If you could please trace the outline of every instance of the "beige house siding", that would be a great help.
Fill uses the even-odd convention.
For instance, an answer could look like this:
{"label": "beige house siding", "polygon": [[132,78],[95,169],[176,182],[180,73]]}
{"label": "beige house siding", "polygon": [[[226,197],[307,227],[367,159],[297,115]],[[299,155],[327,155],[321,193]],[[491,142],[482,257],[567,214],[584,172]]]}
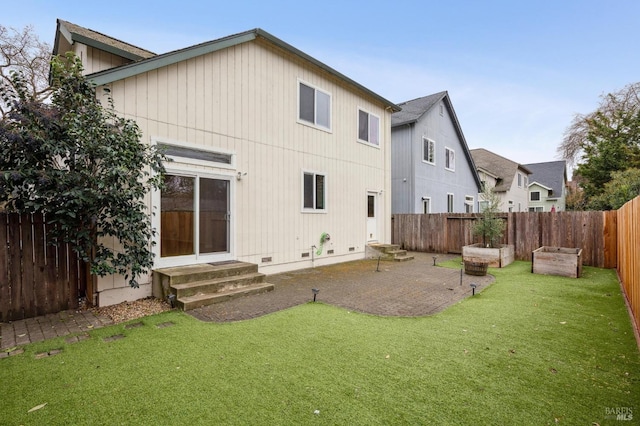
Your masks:
{"label": "beige house siding", "polygon": [[[193,167],[215,174],[231,177],[232,209],[232,254],[235,259],[259,264],[261,272],[270,273],[344,261],[364,257],[366,243],[367,191],[375,191],[378,201],[378,241],[390,242],[391,183],[390,174],[390,140],[391,112],[373,98],[355,92],[341,80],[264,41],[258,39],[111,83],[110,87],[116,110],[139,124],[145,142],[166,141],[201,146],[235,154],[235,167]],[[298,85],[301,81],[331,94],[331,131],[321,130],[298,121]],[[326,174],[327,208],[325,213],[302,213],[302,174],[304,170]],[[357,142],[358,107],[380,117],[380,148]],[[107,301],[108,290],[127,286],[118,276],[100,280],[98,287]],[[302,254],[311,252],[324,231],[332,236],[321,254],[303,258]],[[168,163],[169,169],[186,167],[186,163]],[[271,262],[262,263],[264,257],[271,257]],[[243,179],[235,180],[236,173],[241,173]],[[143,290],[150,292],[150,285]]]}

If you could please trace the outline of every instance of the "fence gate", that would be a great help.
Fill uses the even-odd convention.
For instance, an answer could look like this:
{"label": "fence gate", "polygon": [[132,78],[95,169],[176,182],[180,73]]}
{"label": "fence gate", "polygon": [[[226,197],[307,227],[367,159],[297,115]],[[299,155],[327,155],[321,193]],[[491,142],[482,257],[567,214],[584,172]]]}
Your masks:
{"label": "fence gate", "polygon": [[51,246],[47,240],[47,226],[42,214],[24,214],[26,215],[0,213],[0,278],[0,322],[6,322],[78,308],[80,298],[86,294],[86,266],[67,245]]}

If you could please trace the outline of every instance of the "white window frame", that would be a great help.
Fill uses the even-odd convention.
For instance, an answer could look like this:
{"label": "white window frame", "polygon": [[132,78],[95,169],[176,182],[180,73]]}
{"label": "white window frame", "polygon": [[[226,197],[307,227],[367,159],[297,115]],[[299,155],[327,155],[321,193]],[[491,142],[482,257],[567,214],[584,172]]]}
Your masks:
{"label": "white window frame", "polygon": [[[436,142],[433,140],[424,136],[422,138],[423,143],[422,144],[422,161],[427,164],[436,165]],[[431,161],[428,160],[428,157],[430,157]],[[425,148],[428,146],[427,150]],[[428,150],[428,155],[427,153]]]}
{"label": "white window frame", "polygon": [[455,208],[454,201],[455,201],[453,193],[447,193],[447,213],[453,213],[455,212]]}
{"label": "white window frame", "polygon": [[[473,196],[465,195],[465,213],[474,213],[473,208],[474,210],[474,202],[475,204],[474,198]],[[468,207],[470,207],[470,211],[466,211],[468,210]]]}
{"label": "white window frame", "polygon": [[[327,202],[327,183],[328,179],[326,173],[309,170],[302,170],[301,177],[301,211],[304,213],[328,213]],[[305,175],[309,175],[313,176],[312,185],[313,185],[312,190],[313,202],[312,200],[313,207],[305,207]],[[316,183],[316,176],[323,176],[323,185],[324,185],[322,194],[323,196],[323,208],[317,208],[317,201],[316,196],[317,192]]]}
{"label": "white window frame", "polygon": [[[530,201],[535,201],[533,202],[540,201],[541,201],[541,191],[531,191],[530,194]],[[534,200],[533,198],[533,194],[534,194],[537,193],[538,195],[538,199]]]}
{"label": "white window frame", "polygon": [[449,147],[445,147],[445,169],[451,171],[455,171],[455,151]]}
{"label": "white window frame", "polygon": [[[381,121],[379,116],[370,112],[364,108],[358,107],[357,110],[357,141],[364,144],[375,147],[380,147],[381,140],[380,127],[380,123]],[[361,112],[367,115],[367,139],[362,139],[360,136],[360,120]],[[377,141],[371,141],[373,132],[374,129],[377,136]],[[372,123],[372,116],[378,122],[376,123]]]}
{"label": "white window frame", "polygon": [[519,171],[517,174],[517,179],[518,187],[522,187],[522,184],[523,176]]}
{"label": "white window frame", "polygon": [[422,206],[423,214],[430,214],[431,212],[431,197],[422,197]]}
{"label": "white window frame", "polygon": [[529,207],[528,211],[531,212],[544,212],[544,207],[542,206],[538,206],[536,207]]}
{"label": "white window frame", "polygon": [[[297,122],[306,125],[325,131],[331,132],[333,120],[332,117],[332,96],[330,92],[319,88],[314,85],[300,79],[297,79],[297,93],[298,97],[297,108]],[[306,86],[314,90],[314,121],[312,122],[301,117],[301,87],[302,85]],[[328,96],[328,126],[318,123],[318,93]]]}

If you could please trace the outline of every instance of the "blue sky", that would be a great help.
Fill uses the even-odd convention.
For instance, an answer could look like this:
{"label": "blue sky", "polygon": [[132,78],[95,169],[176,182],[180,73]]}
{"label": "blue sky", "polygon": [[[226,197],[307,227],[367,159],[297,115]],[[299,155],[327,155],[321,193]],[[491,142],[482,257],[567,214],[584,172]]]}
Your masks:
{"label": "blue sky", "polygon": [[259,27],[330,66],[391,101],[398,103],[444,90],[448,91],[470,148],[485,148],[518,162],[531,163],[557,160],[556,149],[575,114],[591,112],[598,106],[600,96],[640,80],[640,50],[637,43],[640,24],[640,3],[636,0],[543,0],[475,1],[469,0],[377,1],[233,1],[111,1],[97,4],[65,1],[34,1],[24,0],[3,8],[0,20],[2,25],[20,28],[31,24],[42,41],[53,43],[57,17],[160,53]]}

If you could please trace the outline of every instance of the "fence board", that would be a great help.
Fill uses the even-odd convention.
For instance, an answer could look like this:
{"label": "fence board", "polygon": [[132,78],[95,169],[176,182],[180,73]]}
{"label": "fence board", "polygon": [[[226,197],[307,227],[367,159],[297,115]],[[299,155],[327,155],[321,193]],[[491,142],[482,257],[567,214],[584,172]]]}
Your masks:
{"label": "fence board", "polygon": [[8,254],[6,249],[8,246],[7,223],[7,217],[0,215],[0,322],[4,322],[8,320],[9,310],[10,306],[2,301],[9,301],[10,299],[9,277]]}
{"label": "fence board", "polygon": [[618,254],[617,269],[627,301],[629,305],[636,328],[640,328],[640,248],[638,243],[640,236],[640,196],[626,203],[622,208],[618,210],[617,225],[618,242],[617,247]]}
{"label": "fence board", "polygon": [[0,213],[0,288],[0,321],[4,322],[22,319],[78,307],[78,297],[84,293],[86,287],[85,278],[85,266],[66,245],[56,246],[48,245],[46,222],[41,214],[23,215]]}
{"label": "fence board", "polygon": [[[531,260],[531,252],[542,246],[552,246],[583,249],[583,265],[602,267],[615,265],[616,238],[610,234],[615,227],[615,212],[605,214],[601,212],[518,212],[498,214],[506,223],[505,230],[501,244],[514,244],[515,258],[521,260]],[[397,214],[393,216],[392,242],[408,250],[444,253],[442,252],[460,253],[464,245],[483,242],[481,238],[473,236],[471,231],[474,221],[479,220],[481,214],[445,214]],[[608,223],[605,228],[605,217]],[[428,232],[423,231],[428,228]]]}

